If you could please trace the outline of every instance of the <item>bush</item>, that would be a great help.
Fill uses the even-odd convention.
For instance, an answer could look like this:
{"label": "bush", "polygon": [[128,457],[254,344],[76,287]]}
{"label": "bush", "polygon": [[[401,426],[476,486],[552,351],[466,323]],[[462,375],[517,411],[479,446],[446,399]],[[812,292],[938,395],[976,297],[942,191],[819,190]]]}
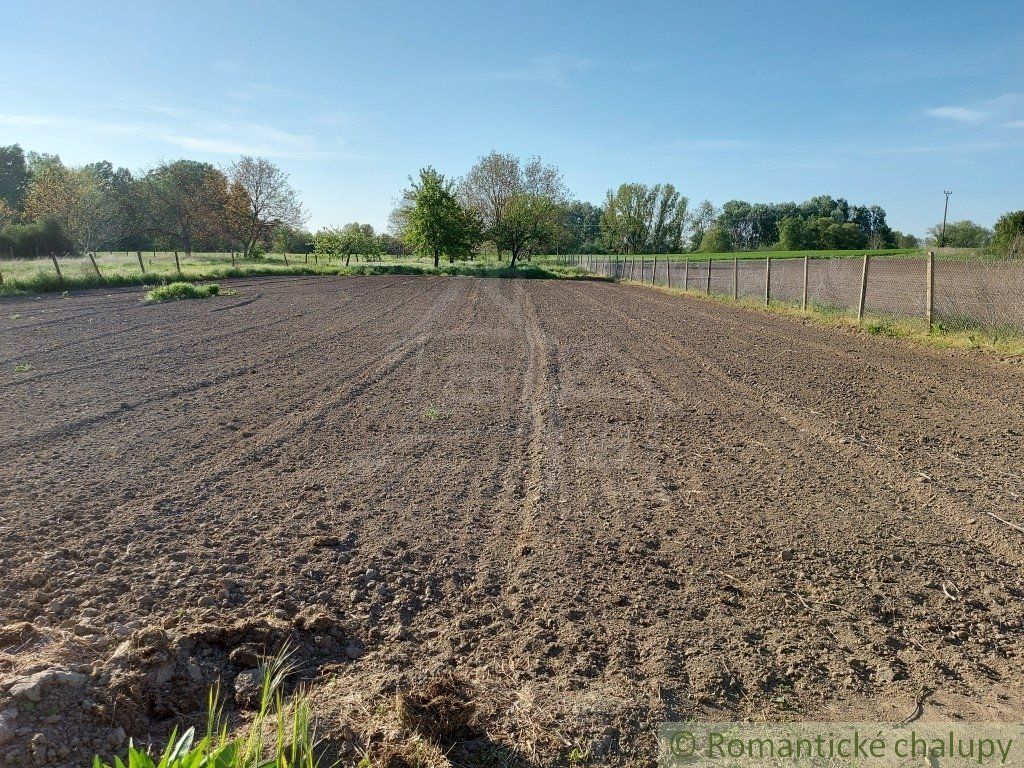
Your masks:
{"label": "bush", "polygon": [[201,285],[185,282],[176,282],[157,287],[148,292],[145,299],[147,303],[205,298],[219,294],[220,286],[215,283]]}
{"label": "bush", "polygon": [[1024,210],[1004,214],[995,224],[994,231],[993,245],[1000,254],[1017,257],[1024,255]]}
{"label": "bush", "polygon": [[74,246],[56,221],[46,219],[24,224],[13,224],[0,229],[0,258],[10,256],[21,258],[34,258],[39,255],[44,256],[54,253],[61,254],[74,252]]}

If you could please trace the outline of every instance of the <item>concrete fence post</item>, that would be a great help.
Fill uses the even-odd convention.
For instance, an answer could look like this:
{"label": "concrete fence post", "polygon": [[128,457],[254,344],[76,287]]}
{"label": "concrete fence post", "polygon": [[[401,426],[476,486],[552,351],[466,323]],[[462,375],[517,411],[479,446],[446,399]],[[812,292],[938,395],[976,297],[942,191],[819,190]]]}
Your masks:
{"label": "concrete fence post", "polygon": [[734,255],[733,262],[733,300],[736,301],[738,300],[738,257]]}
{"label": "concrete fence post", "polygon": [[712,259],[709,257],[707,266],[708,268],[706,286],[706,294],[710,297],[711,291],[711,279]]}
{"label": "concrete fence post", "polygon": [[765,305],[766,307],[770,306],[770,296],[771,266],[772,260],[770,256],[766,257],[765,282]]}
{"label": "concrete fence post", "polygon": [[858,326],[862,324],[864,314],[866,298],[868,272],[869,264],[869,255],[865,254],[863,258],[862,271],[858,305],[858,316],[857,318]]}
{"label": "concrete fence post", "polygon": [[935,256],[934,251],[929,251],[927,255],[926,288],[925,305],[926,303],[926,320],[928,332],[930,335],[933,326],[934,308],[934,278]]}
{"label": "concrete fence post", "polygon": [[805,254],[803,261],[802,293],[802,310],[806,312],[808,299],[808,282],[809,260],[809,255]]}
{"label": "concrete fence post", "polygon": [[684,290],[689,290],[689,259],[688,256],[684,264]]}
{"label": "concrete fence post", "polygon": [[670,290],[672,287],[672,274],[671,276],[673,260],[667,256],[666,261],[667,286]]}

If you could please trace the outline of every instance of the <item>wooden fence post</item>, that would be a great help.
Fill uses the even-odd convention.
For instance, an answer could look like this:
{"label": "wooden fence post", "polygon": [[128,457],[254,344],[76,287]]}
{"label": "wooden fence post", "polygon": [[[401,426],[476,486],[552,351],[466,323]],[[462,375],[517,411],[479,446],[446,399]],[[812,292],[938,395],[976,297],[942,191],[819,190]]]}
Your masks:
{"label": "wooden fence post", "polygon": [[807,308],[808,294],[808,282],[809,260],[809,254],[805,254],[803,264],[802,289],[802,311],[806,312]]}
{"label": "wooden fence post", "polygon": [[667,287],[670,289],[672,288],[671,274],[673,262],[671,258],[666,258]]}
{"label": "wooden fence post", "polygon": [[934,274],[935,256],[934,251],[929,251],[927,258],[926,291],[926,319],[928,332],[930,335],[933,326],[934,306]]}
{"label": "wooden fence post", "polygon": [[179,258],[179,254],[177,250],[174,251],[174,256],[177,274],[181,274]]}
{"label": "wooden fence post", "polygon": [[865,254],[863,258],[862,272],[858,306],[858,316],[857,321],[859,326],[862,323],[864,314],[867,286],[867,282],[869,262],[869,255]]}
{"label": "wooden fence post", "polygon": [[90,253],[88,254],[98,278],[103,279],[101,274],[97,263],[95,259],[95,253]]}
{"label": "wooden fence post", "polygon": [[766,307],[770,306],[770,288],[771,266],[771,256],[766,257],[765,301],[765,305]]}
{"label": "wooden fence post", "polygon": [[689,265],[690,261],[687,256],[684,267],[684,290],[689,290]]}
{"label": "wooden fence post", "polygon": [[286,251],[283,255],[284,257],[285,265],[288,266],[289,266],[288,254]]}
{"label": "wooden fence post", "polygon": [[146,272],[141,252],[141,250],[137,250],[137,257],[141,272],[144,276]]}
{"label": "wooden fence post", "polygon": [[706,294],[710,297],[711,291],[711,278],[712,260],[709,256],[708,263],[708,270],[706,284]]}
{"label": "wooden fence post", "polygon": [[[59,284],[62,288],[64,285],[64,281],[55,253],[51,252],[50,255],[58,277]],[[37,258],[38,256],[38,248],[37,250]]]}
{"label": "wooden fence post", "polygon": [[736,301],[738,300],[738,256],[734,255],[733,262],[733,300]]}
{"label": "wooden fence post", "polygon": [[657,266],[658,262],[657,257],[657,253],[655,253],[653,257],[652,280],[652,284],[656,284],[657,280],[656,281],[657,275]]}

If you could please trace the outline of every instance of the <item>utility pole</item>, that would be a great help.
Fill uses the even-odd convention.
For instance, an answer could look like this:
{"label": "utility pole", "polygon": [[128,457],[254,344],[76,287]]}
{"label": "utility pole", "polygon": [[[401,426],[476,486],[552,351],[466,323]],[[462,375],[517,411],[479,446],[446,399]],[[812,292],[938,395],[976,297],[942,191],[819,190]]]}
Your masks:
{"label": "utility pole", "polygon": [[943,222],[940,237],[939,247],[943,247],[945,242],[945,233],[948,210],[948,206],[949,196],[953,193],[950,191],[944,191],[945,198],[945,202]]}

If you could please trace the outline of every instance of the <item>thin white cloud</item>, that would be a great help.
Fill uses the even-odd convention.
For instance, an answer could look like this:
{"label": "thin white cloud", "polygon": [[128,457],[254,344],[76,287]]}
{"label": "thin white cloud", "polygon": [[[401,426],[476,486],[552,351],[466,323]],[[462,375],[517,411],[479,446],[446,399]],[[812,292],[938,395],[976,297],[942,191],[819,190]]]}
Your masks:
{"label": "thin white cloud", "polygon": [[980,110],[962,107],[946,106],[926,110],[926,113],[930,116],[942,119],[946,119],[961,123],[972,124],[982,123],[989,117],[988,113]]}
{"label": "thin white cloud", "polygon": [[593,62],[587,59],[569,55],[552,54],[528,58],[521,66],[505,69],[478,73],[471,78],[475,80],[534,83],[559,87],[567,87],[572,76],[593,67]]}
{"label": "thin white cloud", "polygon": [[199,119],[190,115],[187,111],[161,108],[152,111],[176,118],[174,127],[161,122],[126,122],[100,121],[42,115],[10,114],[0,113],[0,124],[27,128],[46,127],[134,136],[169,144],[191,151],[217,155],[233,155],[246,154],[285,159],[322,159],[347,156],[343,152],[319,150],[313,137],[262,124]]}
{"label": "thin white cloud", "polygon": [[1004,127],[1011,128],[1024,128],[1024,120],[1015,120],[1004,123]]}

